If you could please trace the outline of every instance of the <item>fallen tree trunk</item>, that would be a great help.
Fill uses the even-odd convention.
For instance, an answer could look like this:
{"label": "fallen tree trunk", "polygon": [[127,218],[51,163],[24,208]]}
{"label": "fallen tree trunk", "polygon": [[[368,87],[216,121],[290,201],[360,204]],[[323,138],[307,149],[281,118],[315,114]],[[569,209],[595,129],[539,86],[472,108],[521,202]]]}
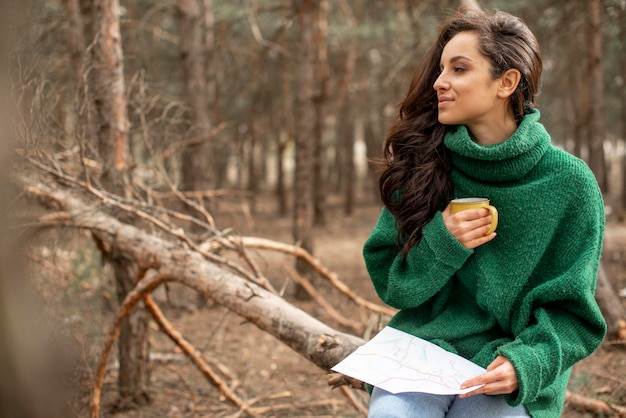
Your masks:
{"label": "fallen tree trunk", "polygon": [[41,183],[25,180],[23,189],[28,195],[39,198],[43,204],[62,210],[55,214],[47,215],[46,219],[67,224],[90,231],[105,247],[114,247],[136,260],[141,271],[155,270],[162,276],[181,283],[198,291],[251,322],[262,330],[267,332],[319,367],[327,371],[363,343],[362,339],[336,330],[309,315],[278,296],[206,259],[202,254],[189,248],[181,242],[173,242],[148,233],[139,228],[123,223],[84,201],[69,191],[51,188]]}

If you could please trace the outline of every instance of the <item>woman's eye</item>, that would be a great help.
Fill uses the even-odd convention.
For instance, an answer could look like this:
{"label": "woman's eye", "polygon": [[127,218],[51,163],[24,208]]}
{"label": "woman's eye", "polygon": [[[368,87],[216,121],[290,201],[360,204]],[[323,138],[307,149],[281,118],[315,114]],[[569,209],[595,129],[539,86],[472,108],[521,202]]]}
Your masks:
{"label": "woman's eye", "polygon": [[454,72],[464,72],[465,70],[465,68],[461,67],[454,67]]}

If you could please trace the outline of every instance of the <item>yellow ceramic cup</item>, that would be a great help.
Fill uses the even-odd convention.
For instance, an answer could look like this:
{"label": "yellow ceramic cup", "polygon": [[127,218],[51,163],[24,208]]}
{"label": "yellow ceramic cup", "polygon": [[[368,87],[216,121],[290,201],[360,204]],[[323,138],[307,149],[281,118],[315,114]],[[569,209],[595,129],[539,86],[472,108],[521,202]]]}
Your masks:
{"label": "yellow ceramic cup", "polygon": [[496,208],[490,204],[489,199],[485,198],[459,198],[452,200],[450,205],[451,213],[456,213],[460,212],[464,210],[473,209],[485,208],[491,211],[492,219],[492,223],[490,228],[485,235],[488,235],[495,231],[498,223],[498,212]]}

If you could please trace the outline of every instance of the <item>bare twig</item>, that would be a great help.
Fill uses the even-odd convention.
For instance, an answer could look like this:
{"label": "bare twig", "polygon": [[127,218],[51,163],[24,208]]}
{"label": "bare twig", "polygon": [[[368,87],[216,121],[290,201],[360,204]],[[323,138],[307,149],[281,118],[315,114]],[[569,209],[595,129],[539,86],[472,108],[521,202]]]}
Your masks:
{"label": "bare twig", "polygon": [[178,193],[168,192],[153,191],[152,193],[155,197],[163,199],[177,197],[181,195],[187,198],[194,198],[198,199],[205,198],[214,198],[231,196],[244,197],[249,197],[251,192],[239,190],[219,189],[215,190],[193,191],[178,191]]}
{"label": "bare twig", "polygon": [[221,123],[213,128],[208,132],[203,135],[184,139],[173,143],[162,153],[160,158],[164,161],[177,151],[185,148],[191,145],[198,144],[213,137],[221,131],[234,124],[234,121],[226,121]]}
{"label": "bare twig", "polygon": [[178,345],[211,384],[217,388],[230,402],[241,410],[253,416],[257,416],[250,409],[228,386],[206,363],[197,351],[179,332],[174,329],[150,295],[145,295],[143,298],[144,304],[160,327],[171,340]]}
{"label": "bare twig", "polygon": [[263,287],[276,293],[276,291],[271,284],[265,277],[254,261],[249,257],[245,247],[241,241],[240,237],[229,237],[229,241],[233,243],[233,247],[237,250],[242,259],[246,262],[253,272],[258,279],[259,282],[263,284]]}
{"label": "bare twig", "polygon": [[[203,216],[206,221],[211,227],[215,227],[214,219],[208,211],[203,206],[196,203],[182,195],[170,178],[167,172],[163,166],[163,161],[167,158],[162,155],[158,157],[154,150],[147,131],[147,127],[146,112],[142,110],[138,112],[143,133],[142,137],[144,144],[153,158],[162,177],[174,195],[180,200]],[[143,78],[141,78],[138,83],[139,85],[140,97],[145,96],[145,86],[143,82]],[[202,138],[201,140],[207,139],[211,137],[220,130],[218,129],[208,133],[208,138]]]}
{"label": "bare twig", "polygon": [[253,405],[261,401],[266,400],[274,400],[279,399],[292,398],[294,395],[294,393],[290,391],[283,391],[281,392],[273,393],[269,395],[258,396],[250,399],[249,402],[250,405]]}
{"label": "bare twig", "polygon": [[[173,367],[172,365],[166,365],[166,368],[172,372],[172,373],[176,374],[183,384],[187,390],[194,405],[197,403],[197,397],[191,385],[185,377],[178,369],[177,367]],[[145,304],[145,300],[144,298],[144,302]]]}
{"label": "bare twig", "polygon": [[311,267],[323,277],[327,279],[331,284],[359,305],[373,312],[380,313],[389,316],[393,316],[396,312],[391,309],[366,300],[355,293],[332,272],[323,265],[308,252],[301,247],[287,244],[266,239],[253,237],[241,237],[242,244],[248,247],[278,251],[296,256],[307,262]]}
{"label": "bare twig", "polygon": [[341,386],[340,389],[343,395],[347,398],[350,403],[361,415],[366,417],[368,414],[368,408],[361,403],[354,395],[354,394],[350,389],[345,386]]}
{"label": "bare twig", "polygon": [[126,203],[122,201],[116,196],[95,188],[89,183],[85,183],[65,174],[61,170],[56,171],[32,158],[28,158],[32,164],[45,171],[56,176],[69,183],[82,188],[96,197],[104,204],[122,210],[148,222],[152,224],[161,230],[177,238],[186,244],[190,248],[196,251],[208,260],[218,264],[226,266],[247,279],[263,287],[263,283],[259,283],[257,278],[238,264],[232,262],[217,255],[201,249],[192,239],[188,237],[183,229],[170,225],[154,216],[146,212],[135,207],[134,203]]}
{"label": "bare twig", "polygon": [[100,199],[104,204],[116,207],[132,214],[153,224],[162,230],[176,237],[186,244],[192,249],[200,254],[208,260],[212,261],[219,264],[224,265],[251,281],[262,286],[264,285],[258,282],[258,278],[237,264],[207,251],[202,251],[199,246],[188,237],[182,228],[175,228],[168,225],[159,219],[143,211],[137,209],[132,206],[120,202],[112,196],[90,186],[86,185],[88,191]]}
{"label": "bare twig", "polygon": [[315,288],[310,281],[303,277],[291,266],[286,265],[283,267],[288,270],[293,280],[305,289],[318,304],[336,321],[342,325],[350,328],[360,334],[363,332],[364,328],[363,324],[348,319],[334,309],[331,304],[326,301]]}
{"label": "bare twig", "polygon": [[270,41],[264,38],[259,27],[251,4],[248,4],[246,8],[248,22],[252,33],[257,43],[263,46],[273,50],[285,56],[289,55],[287,51],[280,45]]}
{"label": "bare twig", "polygon": [[365,390],[365,386],[363,382],[359,380],[353,378],[339,373],[333,373],[329,378],[328,383],[333,389],[338,387],[345,386],[349,386],[354,389]]}
{"label": "bare twig", "polygon": [[126,297],[118,309],[113,325],[107,336],[102,353],[101,352],[98,368],[94,379],[92,396],[90,403],[90,418],[99,418],[100,400],[104,378],[108,361],[115,342],[119,336],[121,325],[131,312],[133,308],[143,297],[151,292],[161,284],[167,280],[156,271],[152,271],[147,273],[145,277],[139,281],[134,289],[128,293]]}

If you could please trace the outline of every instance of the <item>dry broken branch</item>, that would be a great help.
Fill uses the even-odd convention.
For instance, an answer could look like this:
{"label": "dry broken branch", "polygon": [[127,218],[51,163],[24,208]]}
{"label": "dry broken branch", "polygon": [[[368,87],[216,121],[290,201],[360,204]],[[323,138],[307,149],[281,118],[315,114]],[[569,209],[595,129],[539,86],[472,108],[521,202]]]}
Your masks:
{"label": "dry broken branch", "polygon": [[[206,258],[211,261],[228,267],[240,275],[262,286],[264,285],[254,275],[243,268],[238,264],[232,262],[208,251],[204,251],[187,235],[183,229],[170,224],[149,213],[142,208],[146,205],[142,202],[123,200],[117,196],[95,188],[90,182],[82,182],[64,173],[60,168],[56,170],[52,170],[47,166],[34,159],[30,158],[29,162],[35,166],[71,185],[84,190],[98,199],[103,205],[116,208],[147,222],[162,231],[175,237],[194,250],[200,253]],[[33,189],[32,194],[37,193]]]}
{"label": "dry broken branch", "polygon": [[341,386],[340,389],[342,393],[348,400],[353,406],[361,415],[366,417],[368,414],[368,408],[364,405],[355,397],[353,392],[345,386]]}
{"label": "dry broken branch", "polygon": [[307,251],[301,247],[256,237],[240,237],[241,244],[247,247],[277,251],[293,255],[307,262],[316,272],[329,281],[332,285],[359,305],[373,312],[383,314],[391,317],[395,314],[394,310],[390,308],[376,304],[366,300],[355,293],[344,283],[338,279],[337,275],[329,270],[316,259]]}
{"label": "dry broken branch", "polygon": [[[68,191],[52,188],[30,178],[21,178],[22,186],[27,195],[36,197],[68,213],[74,227],[88,230],[102,242],[133,258],[141,270],[158,272],[141,280],[127,300],[135,303],[153,290],[163,281],[176,281],[199,292],[246,319],[262,330],[270,334],[322,369],[327,371],[365,342],[360,338],[335,330],[287,302],[279,296],[207,259],[204,254],[185,245],[180,241],[169,241],[151,234],[134,226],[123,223]],[[98,400],[106,366],[105,356],[103,356],[98,371],[94,394],[97,390]],[[115,325],[106,341],[105,351],[110,352],[112,344],[116,337]],[[121,310],[114,324],[120,323],[123,315]],[[124,302],[124,309],[131,307],[131,302]],[[99,407],[99,401],[94,401],[92,408]]]}
{"label": "dry broken branch", "polygon": [[225,121],[214,127],[214,128],[202,135],[177,141],[168,146],[168,148],[162,153],[160,157],[162,161],[163,161],[169,158],[175,153],[191,145],[197,144],[215,137],[218,133],[225,129],[234,124],[234,122],[230,121]]}
{"label": "dry broken branch", "polygon": [[298,284],[303,287],[306,292],[328,313],[328,315],[340,324],[351,329],[360,335],[363,333],[365,326],[364,324],[353,321],[347,318],[333,308],[331,304],[327,302],[315,288],[311,282],[297,272],[295,268],[285,265],[285,269],[287,269],[290,274],[292,279]]}
{"label": "dry broken branch", "polygon": [[568,390],[566,393],[566,402],[575,407],[582,410],[603,416],[614,416],[622,418],[626,416],[626,407],[610,404],[606,402],[576,394]]}
{"label": "dry broken branch", "polygon": [[238,397],[220,377],[206,363],[197,351],[179,332],[174,329],[165,317],[158,306],[150,296],[147,295],[143,297],[144,304],[160,327],[172,341],[176,343],[210,382],[214,386],[232,403],[243,411],[252,416],[257,416],[245,403],[242,399]]}

